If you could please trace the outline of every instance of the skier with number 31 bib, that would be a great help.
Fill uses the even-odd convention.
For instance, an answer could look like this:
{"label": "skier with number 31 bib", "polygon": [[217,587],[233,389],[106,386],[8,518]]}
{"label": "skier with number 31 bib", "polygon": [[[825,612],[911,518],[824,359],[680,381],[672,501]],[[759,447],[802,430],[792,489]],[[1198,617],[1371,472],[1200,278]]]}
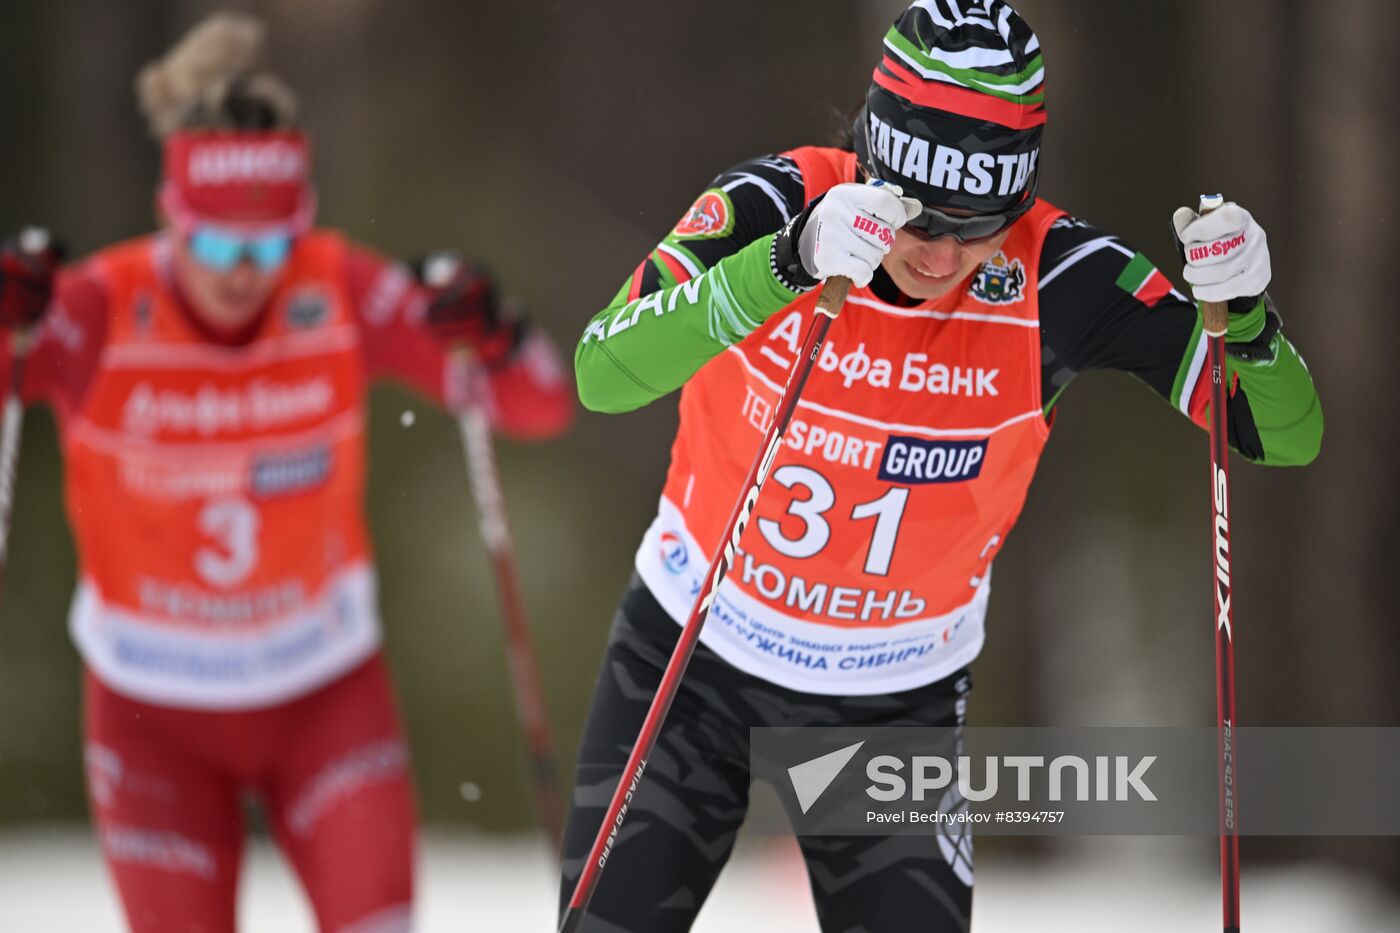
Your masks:
{"label": "skier with number 31 bib", "polygon": [[[749,728],[775,726],[959,726],[965,721],[971,664],[982,648],[993,564],[1020,512],[1063,390],[1077,372],[1099,368],[1128,372],[1198,425],[1206,421],[1205,337],[1198,308],[1134,247],[1037,197],[1046,77],[1038,39],[1027,23],[1002,0],[919,0],[891,26],[847,148],[802,147],[745,162],[719,175],[589,324],[575,352],[580,397],[594,411],[627,412],[680,389],[680,424],[657,514],[635,554],[635,575],[616,617],[582,742],[565,848],[562,896],[568,901],[665,667],[792,370],[823,279],[842,275],[854,284],[807,382],[626,814],[579,930],[650,933],[688,930],[727,858],[749,802]],[[1231,447],[1251,461],[1272,465],[1306,464],[1319,450],[1323,418],[1313,384],[1266,293],[1271,267],[1264,232],[1246,209],[1228,202],[1207,215],[1183,207],[1172,218],[1195,300],[1229,302],[1228,423]],[[823,930],[898,933],[967,929],[973,879],[970,836],[798,837]]]}

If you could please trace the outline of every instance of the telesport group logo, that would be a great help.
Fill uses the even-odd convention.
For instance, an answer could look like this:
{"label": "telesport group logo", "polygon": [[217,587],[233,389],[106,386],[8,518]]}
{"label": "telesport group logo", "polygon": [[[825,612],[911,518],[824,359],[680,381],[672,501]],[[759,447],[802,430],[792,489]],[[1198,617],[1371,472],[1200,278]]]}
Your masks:
{"label": "telesport group logo", "polygon": [[1025,282],[1024,270],[1019,259],[1008,260],[1003,252],[999,251],[986,262],[973,281],[970,290],[974,298],[986,304],[996,305],[1013,303],[1021,299]]}
{"label": "telesport group logo", "polygon": [[660,549],[663,562],[669,572],[678,575],[684,571],[688,564],[688,551],[684,542],[676,532],[668,531],[660,533]]}

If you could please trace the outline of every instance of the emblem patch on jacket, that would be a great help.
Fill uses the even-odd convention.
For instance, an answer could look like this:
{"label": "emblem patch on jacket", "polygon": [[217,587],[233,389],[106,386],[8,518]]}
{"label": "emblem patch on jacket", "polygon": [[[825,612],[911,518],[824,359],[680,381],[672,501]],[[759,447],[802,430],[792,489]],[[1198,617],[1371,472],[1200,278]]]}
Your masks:
{"label": "emblem patch on jacket", "polygon": [[290,327],[298,329],[312,328],[324,324],[329,317],[329,302],[325,295],[314,289],[305,289],[293,295],[286,306],[286,318]]}
{"label": "emblem patch on jacket", "polygon": [[728,236],[734,230],[734,213],[731,200],[725,192],[711,188],[702,194],[672,231],[672,235],[679,239],[708,239]]}
{"label": "emblem patch on jacket", "polygon": [[1014,303],[1022,298],[1025,282],[1024,270],[1020,259],[1009,259],[999,250],[984,265],[974,278],[969,291],[974,298],[986,304],[999,305]]}

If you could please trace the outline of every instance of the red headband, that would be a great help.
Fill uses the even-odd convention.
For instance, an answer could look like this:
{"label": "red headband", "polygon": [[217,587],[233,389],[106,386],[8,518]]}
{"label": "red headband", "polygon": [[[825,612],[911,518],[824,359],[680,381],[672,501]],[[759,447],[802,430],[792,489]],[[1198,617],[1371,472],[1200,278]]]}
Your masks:
{"label": "red headband", "polygon": [[241,131],[216,131],[208,132],[178,132],[168,136],[164,146],[164,179],[157,201],[177,229],[187,232],[204,223],[246,233],[283,232],[298,234],[311,227],[315,212],[315,194],[309,183],[309,144],[302,134],[292,131],[255,132]]}

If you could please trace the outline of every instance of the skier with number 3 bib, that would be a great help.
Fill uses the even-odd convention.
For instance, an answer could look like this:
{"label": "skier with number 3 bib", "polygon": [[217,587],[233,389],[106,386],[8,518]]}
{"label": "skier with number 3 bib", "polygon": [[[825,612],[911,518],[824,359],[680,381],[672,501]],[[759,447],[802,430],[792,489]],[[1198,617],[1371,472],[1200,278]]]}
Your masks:
{"label": "skier with number 3 bib", "polygon": [[[1136,249],[1038,197],[1046,77],[1038,39],[1027,23],[1002,0],[919,0],[891,26],[847,148],[802,147],[745,162],[719,175],[589,324],[575,352],[579,393],[587,408],[605,412],[630,411],[680,389],[680,422],[657,514],[635,554],[635,575],[616,617],[583,737],[565,849],[562,897],[569,900],[680,631],[694,604],[807,331],[822,280],[841,275],[854,284],[812,370],[627,811],[579,930],[650,933],[688,930],[728,857],[747,808],[750,781],[749,728],[778,726],[962,726],[970,688],[969,666],[982,648],[993,564],[1020,512],[1063,390],[1076,373],[1099,368],[1129,372],[1198,425],[1207,420],[1206,340],[1197,306]],[[1271,268],[1264,232],[1246,209],[1230,202],[1206,215],[1184,207],[1172,218],[1195,300],[1228,302],[1228,440],[1241,456],[1263,465],[1305,465],[1319,450],[1323,419],[1314,386],[1266,293]],[[798,837],[823,930],[881,933],[967,929],[973,879],[970,836]]]}
{"label": "skier with number 3 bib", "polygon": [[[0,329],[29,334],[23,356],[0,353],[0,379],[23,365],[21,395],[56,409],[66,467],[66,503],[80,555],[80,580],[69,623],[85,664],[85,754],[88,788],[99,840],[133,931],[232,933],[244,826],[242,795],[255,794],[324,931],[406,931],[410,927],[415,816],[407,749],[382,656],[374,568],[364,516],[368,382],[392,377],[441,405],[480,404],[496,427],[521,437],[545,438],[563,431],[573,411],[561,361],[551,343],[499,303],[490,277],[467,264],[430,289],[409,270],[312,223],[315,209],[306,137],[295,128],[295,100],[282,80],[254,69],[263,30],[255,19],[222,14],[205,22],[139,77],[141,105],[164,149],[160,232],[108,248],[56,273],[57,257],[32,235],[5,244],[0,269]],[[465,342],[476,359],[469,368],[454,351]]]}

